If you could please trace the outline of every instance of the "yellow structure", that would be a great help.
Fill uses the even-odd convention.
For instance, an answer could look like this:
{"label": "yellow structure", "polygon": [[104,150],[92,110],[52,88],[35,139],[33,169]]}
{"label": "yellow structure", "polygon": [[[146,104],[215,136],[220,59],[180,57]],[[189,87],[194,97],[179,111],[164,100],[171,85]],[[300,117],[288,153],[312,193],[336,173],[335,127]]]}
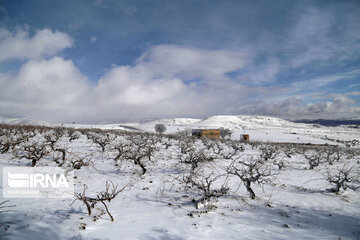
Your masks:
{"label": "yellow structure", "polygon": [[220,129],[206,129],[202,130],[202,137],[214,138],[215,139],[220,139],[221,136]]}
{"label": "yellow structure", "polygon": [[192,132],[192,136],[203,137],[205,137],[215,139],[220,139],[221,136],[220,129],[193,129]]}

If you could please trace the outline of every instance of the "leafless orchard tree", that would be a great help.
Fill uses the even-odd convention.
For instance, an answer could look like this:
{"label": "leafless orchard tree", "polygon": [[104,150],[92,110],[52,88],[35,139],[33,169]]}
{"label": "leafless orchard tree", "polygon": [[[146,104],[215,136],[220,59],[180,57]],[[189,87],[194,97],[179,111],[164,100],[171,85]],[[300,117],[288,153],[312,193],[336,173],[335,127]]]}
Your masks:
{"label": "leafless orchard tree", "polygon": [[49,154],[52,156],[52,161],[53,161],[58,165],[56,166],[61,167],[65,164],[68,150],[68,147],[66,146],[58,146],[60,147],[56,147],[52,153]]}
{"label": "leafless orchard tree", "polygon": [[82,167],[86,167],[93,166],[93,162],[92,160],[93,154],[82,155],[78,153],[71,153],[69,157],[65,162],[68,164],[66,165],[72,169],[80,170]]}
{"label": "leafless orchard tree", "polygon": [[338,194],[341,188],[345,191],[349,186],[349,188],[353,188],[348,184],[351,183],[355,183],[355,182],[359,183],[359,169],[356,169],[355,166],[344,163],[341,167],[337,166],[328,167],[326,171],[325,177],[328,182],[334,184],[335,184],[335,188],[332,189],[332,191]]}
{"label": "leafless orchard tree", "polygon": [[280,159],[274,159],[272,163],[277,166],[279,170],[282,170],[286,165],[284,160]]}
{"label": "leafless orchard tree", "polygon": [[194,173],[201,163],[210,162],[214,160],[215,159],[211,156],[207,154],[202,150],[200,150],[196,148],[190,148],[186,154],[179,154],[179,161],[180,163],[184,163],[190,165],[190,175],[192,175]]}
{"label": "leafless orchard tree", "polygon": [[10,149],[12,146],[12,142],[10,138],[11,138],[10,136],[10,132],[6,132],[6,134],[4,130],[4,132],[0,137],[0,152],[1,154],[8,153]]}
{"label": "leafless orchard tree", "polygon": [[31,135],[28,135],[23,132],[18,131],[18,130],[13,131],[11,130],[7,130],[9,131],[5,131],[1,137],[0,135],[0,153],[2,154],[7,153],[13,150],[21,144],[25,143],[25,142],[29,141]]}
{"label": "leafless orchard tree", "polygon": [[339,147],[335,146],[327,146],[329,147],[325,147],[323,151],[325,155],[325,160],[329,165],[333,165],[333,163],[340,160],[340,151]]}
{"label": "leafless orchard tree", "polygon": [[59,141],[64,135],[65,134],[65,130],[61,128],[55,128],[51,130],[44,133],[43,136],[45,138],[46,142],[53,152],[52,156],[53,160],[59,167],[63,166],[66,160],[66,155],[68,147],[68,146],[60,144]]}
{"label": "leafless orchard tree", "polygon": [[127,152],[124,156],[124,159],[128,160],[133,161],[134,164],[140,167],[142,171],[142,175],[143,175],[147,172],[147,168],[145,162],[148,161],[146,160],[151,161],[151,156],[154,150],[154,148],[150,147],[143,149],[141,149],[137,147],[131,151]]}
{"label": "leafless orchard tree", "polygon": [[111,145],[113,146],[109,149],[116,151],[116,155],[114,159],[114,164],[117,168],[118,167],[121,165],[120,163],[124,156],[130,151],[131,151],[131,145],[128,143],[124,141],[118,141],[115,143]]}
{"label": "leafless orchard tree", "polygon": [[193,148],[194,144],[194,139],[190,138],[186,138],[179,140],[177,145],[178,145],[181,154],[186,154]]}
{"label": "leafless orchard tree", "polygon": [[68,128],[70,129],[67,129],[67,133],[69,138],[69,142],[71,142],[75,140],[80,138],[81,134],[78,130],[72,128]]}
{"label": "leafless orchard tree", "polygon": [[272,176],[271,169],[271,164],[267,163],[262,159],[257,159],[251,158],[246,161],[242,161],[236,160],[232,162],[226,170],[228,174],[236,176],[242,181],[245,187],[249,194],[251,199],[255,199],[256,196],[254,192],[251,187],[251,183],[256,183],[261,185],[271,180]]}
{"label": "leafless orchard tree", "polygon": [[278,156],[279,151],[278,147],[273,145],[264,145],[260,147],[260,157],[264,159],[264,161],[269,161],[267,160],[273,159]]}
{"label": "leafless orchard tree", "polygon": [[314,167],[318,167],[321,162],[322,158],[322,149],[319,147],[314,147],[316,148],[306,150],[304,153],[304,156],[307,160],[309,164],[309,169],[314,169]]}
{"label": "leafless orchard tree", "polygon": [[120,144],[114,147],[118,148],[115,149],[118,153],[114,160],[115,160],[115,164],[118,164],[118,161],[124,160],[131,161],[136,165],[140,167],[142,171],[143,176],[147,171],[146,163],[152,162],[152,157],[156,150],[157,152],[157,147],[156,147],[148,142],[146,136],[140,135],[133,135],[131,134],[125,137],[127,138],[127,144]]}
{"label": "leafless orchard tree", "polygon": [[226,141],[224,141],[223,144],[225,145],[224,149],[220,152],[220,156],[225,159],[232,159],[239,154],[239,153],[244,151],[244,148],[242,144],[236,141],[228,140]]}
{"label": "leafless orchard tree", "polygon": [[292,158],[292,155],[296,154],[296,146],[293,144],[287,144],[283,146],[282,149],[283,153],[289,158]]}
{"label": "leafless orchard tree", "polygon": [[29,141],[29,139],[35,137],[36,135],[36,128],[31,126],[26,126],[28,127],[23,127],[18,129],[18,134],[15,135],[19,135],[19,138],[24,139],[25,142]]}
{"label": "leafless orchard tree", "polygon": [[164,137],[150,133],[143,133],[139,135],[143,136],[144,140],[145,141],[149,144],[154,146],[157,145],[157,144],[162,142],[162,138]]}
{"label": "leafless orchard tree", "polygon": [[233,141],[229,141],[213,139],[204,138],[200,138],[200,139],[204,146],[207,150],[211,150],[215,159],[215,157],[229,159],[234,156],[237,152],[238,147],[234,144],[233,144],[229,146],[228,143]]}
{"label": "leafless orchard tree", "polygon": [[90,139],[96,144],[100,147],[102,152],[105,152],[106,145],[107,147],[115,138],[112,134],[108,133],[96,133],[94,134],[89,134],[87,135],[89,139]]}
{"label": "leafless orchard tree", "polygon": [[22,145],[19,149],[15,150],[13,154],[17,158],[21,159],[23,158],[31,160],[31,166],[34,167],[36,166],[37,162],[49,155],[49,150],[48,152],[47,146],[45,142],[37,142],[33,141],[33,142],[26,143]]}
{"label": "leafless orchard tree", "polygon": [[227,186],[227,179],[225,179],[220,188],[214,188],[214,183],[225,175],[217,174],[213,172],[207,174],[196,172],[191,178],[185,179],[184,183],[189,187],[194,188],[201,197],[194,201],[196,209],[204,208],[207,210],[211,210],[211,199],[215,199],[227,194],[229,192],[229,188]]}
{"label": "leafless orchard tree", "polygon": [[[208,146],[209,144],[208,149],[210,148],[215,155],[219,155],[223,152],[225,147],[222,143],[221,141],[214,139],[209,139],[208,141],[207,139]],[[203,138],[203,142],[204,140],[206,138]]]}
{"label": "leafless orchard tree", "polygon": [[109,202],[114,199],[117,195],[125,189],[128,185],[126,185],[121,189],[118,190],[118,185],[114,185],[111,181],[106,181],[105,190],[105,191],[100,192],[94,197],[90,197],[86,195],[87,186],[85,185],[82,193],[75,193],[75,198],[74,202],[77,200],[82,202],[86,205],[89,217],[91,215],[92,211],[91,209],[93,209],[97,203],[101,202],[104,206],[107,213],[112,221],[114,221],[114,219],[109,210],[105,202]]}
{"label": "leafless orchard tree", "polygon": [[55,151],[55,146],[56,144],[64,134],[64,133],[61,129],[57,129],[55,128],[46,132],[42,135],[46,141],[46,142],[51,148],[51,149]]}
{"label": "leafless orchard tree", "polygon": [[168,138],[163,141],[162,142],[163,147],[164,146],[166,150],[173,145],[172,140],[173,139]]}

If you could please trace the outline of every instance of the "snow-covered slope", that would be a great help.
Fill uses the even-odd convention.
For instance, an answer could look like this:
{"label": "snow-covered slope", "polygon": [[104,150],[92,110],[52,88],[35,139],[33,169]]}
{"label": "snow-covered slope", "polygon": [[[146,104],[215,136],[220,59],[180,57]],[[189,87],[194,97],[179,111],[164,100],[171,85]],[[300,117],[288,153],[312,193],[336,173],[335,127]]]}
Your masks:
{"label": "snow-covered slope", "polygon": [[25,118],[13,118],[1,117],[0,115],[0,123],[4,124],[17,125],[39,125],[48,126],[52,125],[46,122],[34,120],[29,119]]}
{"label": "snow-covered slope", "polygon": [[247,116],[239,115],[235,116],[229,115],[216,115],[218,116],[213,116],[203,119],[181,118],[167,119],[163,119],[155,121],[144,123],[126,123],[126,125],[132,126],[136,126],[146,131],[153,129],[156,124],[161,123],[171,128],[167,130],[179,130],[179,127],[190,128],[228,128],[232,130],[239,129],[262,129],[285,128],[312,128],[313,126],[309,124],[297,123],[292,122],[278,118],[273,117],[259,116]]}
{"label": "snow-covered slope", "polygon": [[[345,141],[350,140],[357,139],[360,133],[359,129],[340,127],[326,127],[315,124],[294,123],[280,118],[263,116],[246,116],[242,115],[230,116],[219,115],[201,119],[182,118],[168,119],[164,119],[143,123],[128,123],[121,125],[131,127],[148,132],[154,132],[154,126],[159,123],[166,125],[166,133],[174,133],[189,129],[199,128],[204,129],[219,128],[223,127],[232,130],[232,139],[238,140],[241,134],[250,134],[250,141],[277,142],[293,142],[304,143],[327,144],[338,144],[336,141],[329,141],[328,138]],[[106,126],[102,126],[102,128],[107,128]]]}
{"label": "snow-covered slope", "polygon": [[263,116],[241,116],[243,115],[235,116],[223,116],[213,116],[200,121],[199,124],[205,127],[224,127],[232,129],[259,129],[285,127],[300,128],[309,127],[309,125],[290,122],[279,118]]}
{"label": "snow-covered slope", "polygon": [[[195,127],[200,128],[218,128],[222,127],[232,129],[255,129],[278,128],[310,128],[313,126],[309,124],[296,123],[273,117],[261,116],[247,116],[239,115],[235,116],[229,115],[216,115],[218,116],[213,116],[203,119],[183,118],[163,119],[142,123],[126,123],[120,125],[138,127],[144,130],[148,130],[149,128],[153,128],[156,124],[161,123],[167,126],[180,127],[186,127],[191,128]],[[0,123],[10,124],[31,125],[52,125],[52,124],[40,121],[23,118],[12,118],[0,117]],[[91,124],[93,125],[85,124],[66,124],[62,126],[75,127],[91,127],[108,128],[113,129],[120,124]]]}

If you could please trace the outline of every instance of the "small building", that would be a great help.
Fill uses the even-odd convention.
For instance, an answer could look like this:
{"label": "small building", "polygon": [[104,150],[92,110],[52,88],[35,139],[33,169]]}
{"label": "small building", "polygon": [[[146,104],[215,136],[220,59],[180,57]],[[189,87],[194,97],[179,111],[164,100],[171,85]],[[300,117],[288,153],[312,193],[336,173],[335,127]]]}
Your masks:
{"label": "small building", "polygon": [[240,137],[240,142],[245,143],[249,143],[249,134],[241,134]]}
{"label": "small building", "polygon": [[220,139],[221,136],[220,129],[192,129],[192,136],[200,137],[204,137],[216,139]]}

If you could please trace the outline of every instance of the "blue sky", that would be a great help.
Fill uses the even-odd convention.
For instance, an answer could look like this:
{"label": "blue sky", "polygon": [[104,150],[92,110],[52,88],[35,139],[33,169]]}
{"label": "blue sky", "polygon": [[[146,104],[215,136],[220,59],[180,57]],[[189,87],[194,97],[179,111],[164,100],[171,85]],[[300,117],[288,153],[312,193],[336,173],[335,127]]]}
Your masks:
{"label": "blue sky", "polygon": [[12,1],[0,0],[0,115],[25,117],[54,122],[110,122],[172,117],[205,117],[216,114],[247,114],[277,116],[288,119],[319,118],[360,118],[360,1],[354,1],[199,1],[135,1],[88,0],[84,1]]}

